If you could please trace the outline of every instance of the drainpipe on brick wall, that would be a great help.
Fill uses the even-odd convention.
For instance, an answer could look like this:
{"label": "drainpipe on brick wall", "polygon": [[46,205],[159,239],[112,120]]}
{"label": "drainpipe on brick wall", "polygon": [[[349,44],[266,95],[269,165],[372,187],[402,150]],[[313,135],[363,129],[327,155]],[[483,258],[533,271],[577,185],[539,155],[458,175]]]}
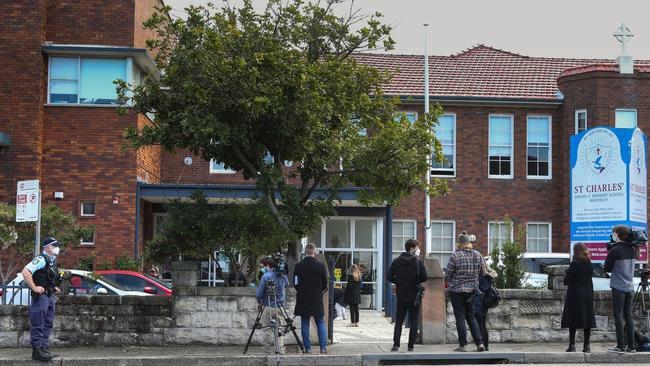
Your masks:
{"label": "drainpipe on brick wall", "polygon": [[138,246],[140,230],[140,202],[141,184],[138,180],[136,188],[136,210],[135,229],[134,252],[134,259],[138,259],[139,255],[139,246]]}

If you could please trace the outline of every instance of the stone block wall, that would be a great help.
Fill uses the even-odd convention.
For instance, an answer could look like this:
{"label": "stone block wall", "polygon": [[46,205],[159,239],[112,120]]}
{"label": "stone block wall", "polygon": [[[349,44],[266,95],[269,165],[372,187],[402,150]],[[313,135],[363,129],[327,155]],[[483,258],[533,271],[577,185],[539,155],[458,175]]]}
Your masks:
{"label": "stone block wall", "polygon": [[[154,296],[147,297],[135,296],[62,296],[57,301],[55,322],[51,341],[54,346],[126,346],[139,345],[160,346],[164,344],[164,333],[173,325],[171,301],[170,297]],[[30,346],[29,330],[28,306],[0,305],[0,347]]]}
{"label": "stone block wall", "polygon": [[[524,290],[504,289],[499,291],[502,297],[500,304],[488,312],[488,329],[491,343],[568,342],[568,329],[561,328],[561,321],[564,304],[565,290]],[[591,332],[591,342],[606,341],[615,341],[615,332],[614,321],[612,317],[611,292],[607,291],[595,291],[594,296],[597,329]],[[447,343],[457,343],[456,324],[451,303],[447,300]],[[645,328],[645,318],[635,318],[635,325],[638,331]],[[582,332],[578,330],[578,339],[582,338]],[[468,339],[470,337],[468,327]]]}

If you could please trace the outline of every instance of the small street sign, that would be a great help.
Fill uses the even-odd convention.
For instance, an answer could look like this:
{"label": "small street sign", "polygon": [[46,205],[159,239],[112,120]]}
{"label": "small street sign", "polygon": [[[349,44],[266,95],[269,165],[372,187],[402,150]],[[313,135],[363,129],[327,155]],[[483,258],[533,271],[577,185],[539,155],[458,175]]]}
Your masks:
{"label": "small street sign", "polygon": [[19,181],[17,184],[16,209],[16,222],[35,222],[39,220],[39,207],[40,199],[39,180],[27,180],[25,181]]}

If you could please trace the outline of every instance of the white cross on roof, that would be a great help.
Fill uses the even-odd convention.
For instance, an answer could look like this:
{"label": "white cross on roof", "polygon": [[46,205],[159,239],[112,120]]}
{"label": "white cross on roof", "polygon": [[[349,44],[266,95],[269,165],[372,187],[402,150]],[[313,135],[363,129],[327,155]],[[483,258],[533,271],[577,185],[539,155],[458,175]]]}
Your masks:
{"label": "white cross on roof", "polygon": [[626,43],[630,41],[628,40],[633,37],[634,37],[634,35],[627,26],[623,23],[621,23],[621,24],[613,34],[617,41],[621,43],[621,56],[625,56],[627,55],[626,50]]}

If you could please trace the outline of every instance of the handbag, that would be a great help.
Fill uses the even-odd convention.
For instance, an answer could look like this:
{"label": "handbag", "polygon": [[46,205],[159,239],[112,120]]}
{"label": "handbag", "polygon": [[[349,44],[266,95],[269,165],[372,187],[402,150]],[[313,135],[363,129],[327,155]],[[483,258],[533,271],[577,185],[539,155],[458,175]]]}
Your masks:
{"label": "handbag", "polygon": [[[416,286],[416,295],[413,304],[415,307],[420,306],[422,302],[425,289],[419,282]],[[416,281],[419,280],[420,276],[420,266],[419,259],[416,263],[417,268],[416,271],[417,278]]]}

